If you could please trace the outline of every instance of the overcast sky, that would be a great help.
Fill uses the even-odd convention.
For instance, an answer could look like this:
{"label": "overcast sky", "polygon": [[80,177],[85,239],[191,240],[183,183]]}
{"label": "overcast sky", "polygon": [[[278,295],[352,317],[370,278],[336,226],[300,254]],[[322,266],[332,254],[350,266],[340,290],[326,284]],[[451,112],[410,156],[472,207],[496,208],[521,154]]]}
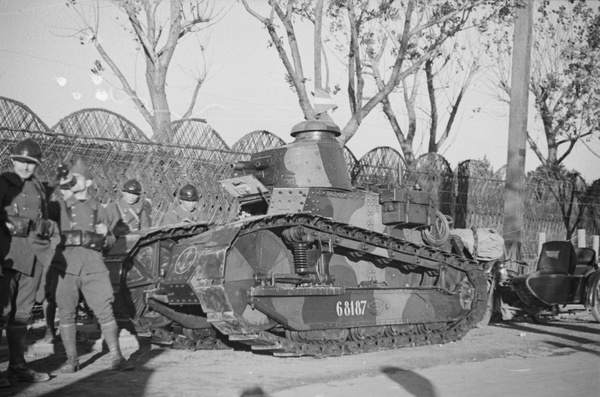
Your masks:
{"label": "overcast sky", "polygon": [[[168,77],[168,92],[175,121],[187,108],[193,85],[192,78],[202,65],[197,49],[199,44],[205,44],[209,77],[200,93],[193,117],[204,118],[230,146],[247,133],[257,130],[267,130],[290,142],[290,128],[303,119],[296,97],[284,81],[285,71],[274,48],[268,48],[268,35],[257,20],[246,12],[242,5],[232,0],[219,1],[229,11],[211,30],[207,40],[188,38],[176,52]],[[65,0],[0,0],[0,95],[24,103],[50,127],[71,113],[86,108],[104,108],[120,114],[151,135],[150,129],[133,104],[119,88],[121,83],[107,70],[99,81],[91,72],[94,61],[100,58],[92,45],[81,45],[76,34],[79,19],[65,5]],[[495,170],[505,165],[508,130],[508,108],[495,100],[488,94],[486,84],[478,82],[466,99],[455,125],[455,131],[443,153],[453,168],[462,160],[489,158]],[[145,90],[143,63],[125,32],[114,24],[115,13],[108,1],[99,1],[106,13],[100,21],[102,44],[123,64],[127,74],[134,77],[140,92]],[[376,109],[365,121],[348,146],[359,159],[368,151],[378,146],[389,146],[401,151],[388,123]],[[588,183],[600,177],[600,159],[581,143],[576,152],[569,157],[565,166],[579,170]],[[334,99],[339,108],[331,116],[342,127],[348,119],[347,103],[336,95]],[[528,171],[540,164],[529,149],[526,159]],[[427,141],[416,140],[415,150],[420,155],[427,146]],[[597,139],[587,145],[600,154],[600,145]],[[309,34],[301,35],[305,41],[307,52],[311,52]],[[531,117],[529,121],[532,130],[536,120]],[[310,74],[311,66],[306,64],[305,73]]]}

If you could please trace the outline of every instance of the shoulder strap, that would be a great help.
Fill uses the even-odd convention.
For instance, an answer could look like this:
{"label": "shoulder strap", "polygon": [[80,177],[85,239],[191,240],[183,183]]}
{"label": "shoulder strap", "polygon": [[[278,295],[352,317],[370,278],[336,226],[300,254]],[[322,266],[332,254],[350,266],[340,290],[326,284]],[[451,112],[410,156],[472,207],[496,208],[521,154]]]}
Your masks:
{"label": "shoulder strap", "polygon": [[116,201],[115,202],[116,206],[119,213],[119,217],[122,219],[124,215],[123,212],[123,211],[120,205],[119,204],[118,200]]}
{"label": "shoulder strap", "polygon": [[70,223],[69,228],[70,229],[71,229],[73,225],[72,212],[71,208],[68,206],[67,205],[65,201],[63,199],[63,203],[65,208],[65,212]]}
{"label": "shoulder strap", "polygon": [[139,217],[131,207],[130,206],[129,211],[138,224],[138,229],[140,226],[140,219]]}

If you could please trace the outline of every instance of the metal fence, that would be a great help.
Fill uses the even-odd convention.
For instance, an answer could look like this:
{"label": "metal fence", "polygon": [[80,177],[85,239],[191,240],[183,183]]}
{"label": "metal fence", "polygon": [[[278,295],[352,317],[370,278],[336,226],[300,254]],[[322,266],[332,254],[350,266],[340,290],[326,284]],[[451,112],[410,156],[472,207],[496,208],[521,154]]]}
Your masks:
{"label": "metal fence", "polygon": [[[15,143],[30,136],[39,142],[44,152],[44,160],[39,172],[41,179],[49,179],[59,163],[73,161],[77,158],[84,159],[92,171],[95,181],[95,195],[103,204],[118,199],[123,183],[130,178],[138,179],[144,187],[144,196],[152,202],[153,209],[152,218],[156,224],[175,202],[176,193],[181,186],[191,183],[198,187],[201,194],[200,204],[213,222],[224,223],[234,219],[239,209],[237,204],[219,184],[219,180],[230,176],[232,162],[247,159],[253,153],[286,144],[282,139],[266,131],[261,130],[248,133],[231,147],[202,119],[178,120],[171,125],[171,133],[156,141],[148,139],[139,128],[118,114],[101,109],[85,109],[69,115],[50,128],[23,104],[0,96],[0,172],[11,169],[10,152]],[[433,193],[442,212],[452,217],[455,228],[493,228],[499,231],[503,229],[504,177],[502,170],[495,173],[479,160],[465,160],[454,171],[442,156],[435,154],[422,155],[411,169],[404,167],[400,153],[390,147],[380,147],[372,150],[358,161],[348,148],[344,148],[344,158],[354,184],[363,186],[405,184]],[[537,256],[538,236],[540,232],[546,233],[548,239],[564,240],[567,234],[561,206],[565,205],[556,196],[555,191],[570,187],[546,185],[537,182],[528,185],[525,206],[525,227],[522,245],[524,258],[531,260]],[[579,195],[571,214],[581,212],[579,227],[586,229],[588,235],[600,234],[600,179],[584,187],[585,193]]]}

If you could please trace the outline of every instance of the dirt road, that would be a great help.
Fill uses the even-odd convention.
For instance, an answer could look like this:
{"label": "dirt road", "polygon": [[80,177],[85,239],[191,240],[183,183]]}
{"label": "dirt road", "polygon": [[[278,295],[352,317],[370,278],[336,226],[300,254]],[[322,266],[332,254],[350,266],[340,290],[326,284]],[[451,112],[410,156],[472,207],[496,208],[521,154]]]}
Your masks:
{"label": "dirt road", "polygon": [[[431,385],[435,383],[436,371],[448,372],[448,367],[466,372],[457,385],[473,377],[484,378],[495,371],[494,362],[506,372],[512,362],[501,359],[531,359],[558,360],[569,353],[587,352],[586,358],[597,359],[600,368],[600,324],[593,322],[590,315],[564,315],[559,321],[547,326],[534,324],[529,321],[497,323],[470,332],[460,341],[443,345],[434,345],[323,359],[306,358],[279,358],[243,350],[189,351],[139,344],[135,338],[123,331],[121,337],[124,353],[137,366],[134,371],[122,373],[106,370],[107,362],[106,352],[100,351],[101,341],[80,346],[82,369],[74,374],[57,374],[51,381],[38,384],[19,384],[7,389],[0,389],[1,396],[245,396],[315,396],[332,397],[337,395],[328,385],[355,384],[355,392],[364,387],[372,391],[371,396],[378,396],[373,385],[382,385],[385,379],[396,379],[396,389],[401,376],[411,376],[407,395],[432,396],[451,395],[433,391]],[[32,347],[29,359],[33,368],[54,372],[65,360],[64,354],[43,353],[42,344],[36,343]],[[5,370],[8,363],[5,350],[0,350],[0,369]],[[595,371],[593,365],[586,365],[587,373]],[[520,377],[524,383],[534,381],[529,377]],[[498,395],[486,390],[481,395]],[[591,391],[599,384],[590,383]],[[590,382],[598,382],[599,375]],[[562,365],[557,360],[551,363]],[[523,366],[516,365],[515,371]]]}

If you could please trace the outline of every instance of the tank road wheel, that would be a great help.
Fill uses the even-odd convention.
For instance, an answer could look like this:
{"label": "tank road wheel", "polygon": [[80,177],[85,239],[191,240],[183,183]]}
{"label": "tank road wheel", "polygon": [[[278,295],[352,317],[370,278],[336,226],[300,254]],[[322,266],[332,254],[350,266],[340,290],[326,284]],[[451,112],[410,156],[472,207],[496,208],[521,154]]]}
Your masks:
{"label": "tank road wheel", "polygon": [[591,305],[590,310],[592,314],[596,321],[600,322],[600,276],[596,275],[597,277],[591,283],[589,288],[590,288]]}
{"label": "tank road wheel", "polygon": [[[273,232],[266,230],[259,230],[239,237],[233,244],[226,258],[224,284],[226,294],[235,314],[239,315],[246,321],[247,325],[254,328],[254,332],[271,328],[276,325],[276,322],[267,317],[264,313],[252,308],[249,304],[250,289],[259,283],[254,277],[294,273],[293,258],[292,254],[281,239]],[[292,288],[293,284],[275,283],[276,286],[283,288]]]}

